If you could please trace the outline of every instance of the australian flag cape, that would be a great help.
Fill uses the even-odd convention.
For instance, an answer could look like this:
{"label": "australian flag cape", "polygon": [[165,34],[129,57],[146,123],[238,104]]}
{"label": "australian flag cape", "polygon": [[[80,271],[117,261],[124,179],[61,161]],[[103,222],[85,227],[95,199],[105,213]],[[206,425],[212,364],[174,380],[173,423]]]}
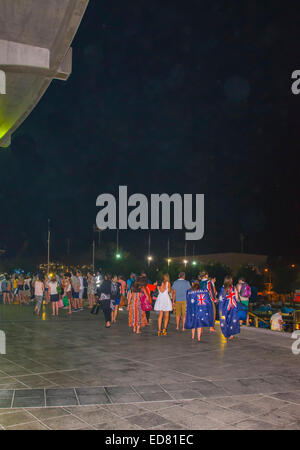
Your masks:
{"label": "australian flag cape", "polygon": [[231,288],[229,293],[225,293],[224,287],[221,288],[219,299],[219,313],[221,330],[225,338],[228,338],[233,335],[240,333],[239,313],[238,302],[235,294],[235,290]]}
{"label": "australian flag cape", "polygon": [[189,329],[207,327],[214,327],[214,315],[213,308],[210,296],[208,289],[202,289],[195,291],[188,289],[186,296],[186,315],[185,328]]}

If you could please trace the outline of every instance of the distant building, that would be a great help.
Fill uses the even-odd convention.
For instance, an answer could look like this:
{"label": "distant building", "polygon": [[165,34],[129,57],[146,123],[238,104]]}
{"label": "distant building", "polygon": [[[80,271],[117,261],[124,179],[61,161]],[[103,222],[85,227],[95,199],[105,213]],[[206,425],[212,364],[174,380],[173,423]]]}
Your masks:
{"label": "distant building", "polygon": [[242,253],[213,253],[211,254],[202,255],[198,255],[183,257],[185,256],[171,258],[172,260],[178,262],[183,262],[185,259],[190,264],[194,261],[200,264],[203,263],[203,264],[216,263],[216,262],[224,264],[228,266],[232,269],[234,273],[237,272],[238,268],[243,265],[252,265],[260,269],[261,269],[266,265],[267,261],[267,255],[252,254]]}

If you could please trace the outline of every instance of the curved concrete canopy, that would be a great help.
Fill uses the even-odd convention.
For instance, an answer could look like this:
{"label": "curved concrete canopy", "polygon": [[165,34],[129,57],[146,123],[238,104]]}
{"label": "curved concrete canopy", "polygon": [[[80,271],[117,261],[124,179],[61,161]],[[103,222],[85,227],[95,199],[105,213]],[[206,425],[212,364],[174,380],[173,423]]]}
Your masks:
{"label": "curved concrete canopy", "polygon": [[0,0],[0,147],[5,147],[9,145],[11,135],[20,125],[30,113],[42,96],[53,79],[66,80],[72,71],[72,50],[70,46],[80,24],[89,0]]}

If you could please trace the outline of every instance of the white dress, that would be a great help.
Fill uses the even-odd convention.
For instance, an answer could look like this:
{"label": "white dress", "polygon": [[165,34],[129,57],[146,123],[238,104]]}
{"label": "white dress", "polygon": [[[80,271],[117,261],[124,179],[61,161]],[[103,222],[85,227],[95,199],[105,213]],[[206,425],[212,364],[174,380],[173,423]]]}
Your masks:
{"label": "white dress", "polygon": [[155,311],[172,311],[173,308],[172,305],[168,290],[169,284],[167,281],[165,291],[161,292],[159,290],[159,294],[156,300],[154,308]]}

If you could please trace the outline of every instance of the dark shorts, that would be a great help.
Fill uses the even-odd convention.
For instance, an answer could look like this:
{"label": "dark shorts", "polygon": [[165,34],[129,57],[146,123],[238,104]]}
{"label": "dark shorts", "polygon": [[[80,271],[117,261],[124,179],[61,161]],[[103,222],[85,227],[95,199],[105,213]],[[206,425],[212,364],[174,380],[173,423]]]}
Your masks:
{"label": "dark shorts", "polygon": [[54,294],[50,295],[50,301],[53,302],[58,302],[59,300],[59,295],[57,294]]}
{"label": "dark shorts", "polygon": [[115,300],[115,305],[119,305],[120,303],[120,298],[119,298]]}
{"label": "dark shorts", "polygon": [[79,292],[73,292],[73,297],[74,299],[78,299],[79,297]]}

